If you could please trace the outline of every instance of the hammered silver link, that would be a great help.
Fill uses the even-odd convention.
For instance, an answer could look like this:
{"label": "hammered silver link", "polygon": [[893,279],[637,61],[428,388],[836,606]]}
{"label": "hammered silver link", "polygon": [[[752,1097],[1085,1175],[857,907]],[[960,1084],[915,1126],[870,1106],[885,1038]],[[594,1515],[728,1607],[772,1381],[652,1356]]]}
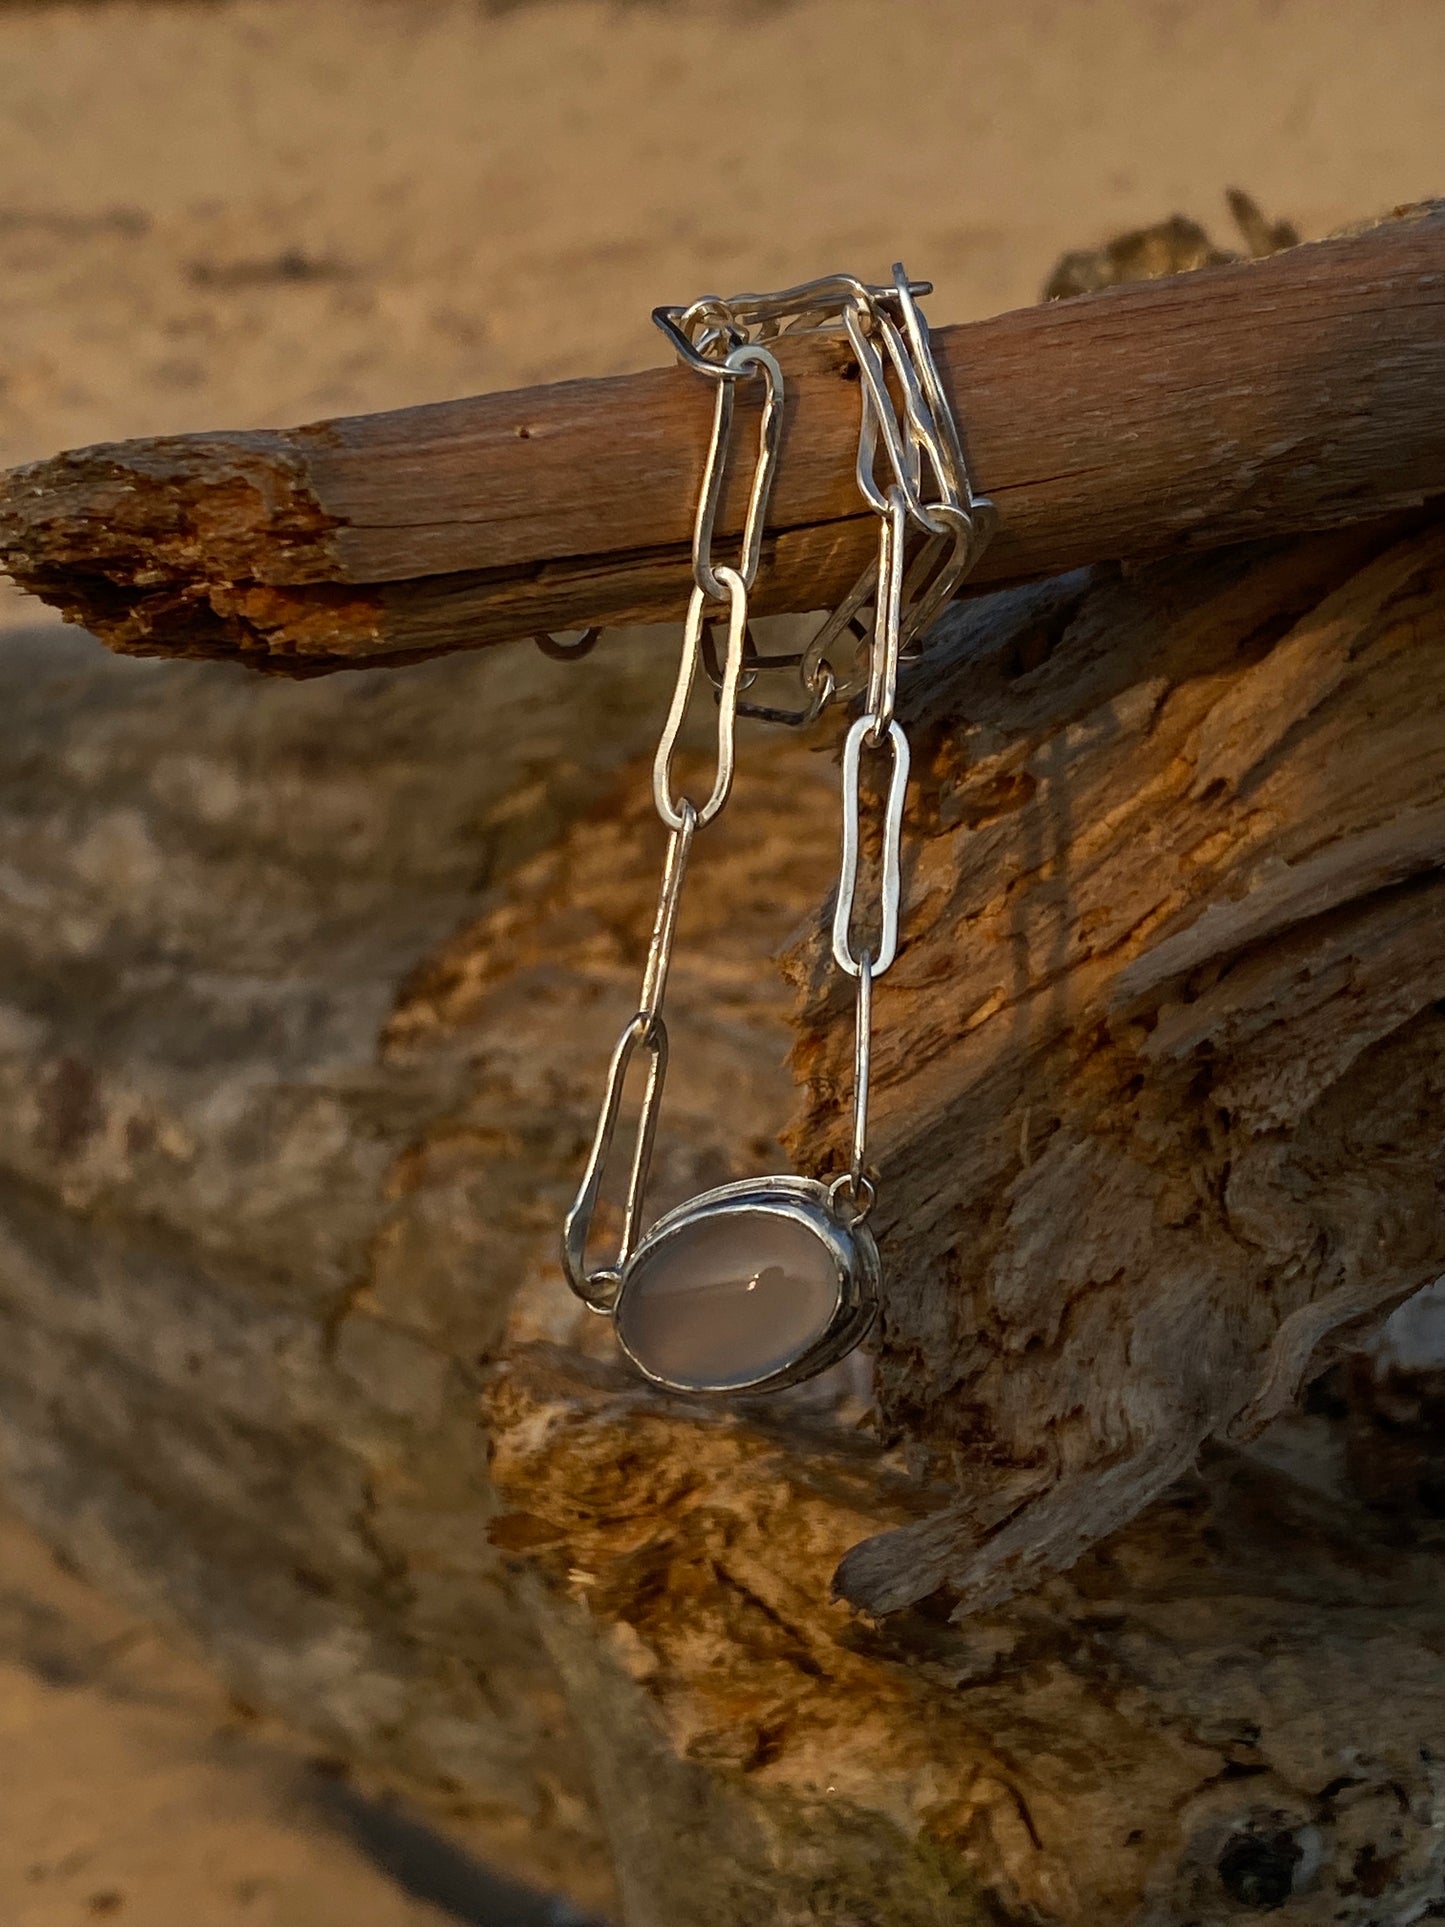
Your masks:
{"label": "hammered silver link", "polygon": [[931,411],[935,431],[943,445],[955,495],[972,520],[985,522],[991,534],[993,504],[974,490],[954,412],[945,391],[932,350],[928,327],[917,302],[915,285],[909,281],[900,264],[895,264],[895,288],[914,364]]}
{"label": "hammered silver link", "polygon": [[735,389],[733,382],[720,379],[716,385],[713,422],[695,516],[692,543],[692,569],[695,585],[713,600],[723,600],[724,593],[711,568],[711,552],[716,520],[726,473],[726,458],[730,441]]}
{"label": "hammered silver link", "polygon": [[736,390],[735,378],[754,371],[763,375],[765,390],[758,435],[758,448],[736,571],[749,589],[756,578],[770,494],[777,463],[782,423],[780,400],[784,378],[775,357],[764,348],[746,344],[733,349],[719,370],[708,367],[718,377],[712,430],[695,519],[692,548],[693,581],[714,601],[726,600],[726,592],[713,565],[712,553],[717,519],[726,482]]}
{"label": "hammered silver link", "polygon": [[[624,1028],[610,1061],[604,1096],[582,1181],[564,1220],[562,1245],[563,1265],[571,1289],[592,1311],[609,1312],[620,1284],[621,1274],[632,1252],[645,1191],[667,1067],[668,1035],[660,1014],[640,1012]],[[623,1222],[618,1251],[610,1265],[588,1270],[586,1253],[607,1164],[619,1119],[628,1070],[638,1049],[647,1050],[649,1063],[626,1189]]]}
{"label": "hammered silver link", "polygon": [[[589,1159],[578,1193],[564,1223],[564,1262],[572,1288],[592,1309],[607,1312],[635,1244],[665,1082],[669,1042],[662,1010],[688,858],[699,818],[691,801],[683,801],[680,825],[671,833],[640,995],[640,1009],[624,1029],[611,1061],[603,1103]],[[611,1265],[587,1271],[586,1250],[603,1176],[618,1123],[628,1070],[638,1049],[648,1050],[649,1067],[630,1165],[619,1248]]]}
{"label": "hammered silver link", "polygon": [[983,545],[975,518],[967,511],[939,503],[931,505],[930,514],[953,532],[933,537],[920,548],[909,569],[903,592],[905,611],[901,634],[901,652],[904,659],[913,659],[919,638],[928,630],[949,600]]}
{"label": "hammered silver link", "polygon": [[681,807],[681,820],[670,837],[664,864],[663,875],[640,993],[640,1014],[660,1021],[680,905],[693,838],[701,820],[693,804],[685,799]]}
{"label": "hammered silver link", "polygon": [[855,1010],[854,1094],[852,1148],[849,1171],[856,1200],[866,1175],[866,1162],[871,1069],[872,1011],[874,971],[871,956],[866,951],[859,960]]}
{"label": "hammered silver link", "polygon": [[868,747],[879,747],[893,723],[902,639],[902,606],[906,560],[907,508],[902,489],[896,483],[889,489],[888,512],[881,524],[878,585],[874,635],[870,656],[867,715],[872,724]]}
{"label": "hammered silver link", "polygon": [[[883,813],[876,936],[867,946],[873,978],[884,975],[896,956],[901,892],[901,828],[910,764],[909,746],[897,720],[890,722],[883,738],[889,748],[891,766]],[[837,966],[851,979],[859,976],[862,962],[852,948],[852,922],[859,881],[861,844],[860,762],[864,746],[870,746],[877,719],[866,713],[853,723],[845,740],[842,764],[843,810],[843,845],[832,932],[832,952]]]}
{"label": "hammered silver link", "polygon": [[[748,607],[746,584],[737,571],[722,565],[718,571],[721,590],[729,603],[728,637],[718,701],[715,776],[710,796],[696,810],[697,827],[705,827],[718,815],[728,799],[734,775],[737,702],[743,670]],[[701,585],[694,587],[685,624],[682,654],[672,700],[654,760],[653,793],[657,812],[668,827],[676,831],[682,824],[684,807],[693,807],[685,797],[681,802],[673,797],[671,767],[699,664],[708,593]]]}
{"label": "hammered silver link", "polygon": [[[818,630],[804,652],[801,670],[805,688],[812,688],[828,663],[829,653],[843,635],[853,628],[861,650],[867,634],[859,635],[855,625],[873,595],[878,580],[878,562],[876,557],[865,570],[854,587]],[[845,675],[835,674],[834,700],[848,700],[868,686],[869,671],[866,665]]]}
{"label": "hammered silver link", "polygon": [[916,445],[906,437],[887,390],[886,369],[877,348],[864,324],[875,325],[872,317],[850,308],[844,312],[844,325],[859,366],[863,398],[862,419],[856,477],[860,492],[880,517],[888,512],[888,498],[875,476],[877,445],[881,438],[895,482],[904,490],[911,515],[922,520],[922,503],[918,491],[918,470]]}

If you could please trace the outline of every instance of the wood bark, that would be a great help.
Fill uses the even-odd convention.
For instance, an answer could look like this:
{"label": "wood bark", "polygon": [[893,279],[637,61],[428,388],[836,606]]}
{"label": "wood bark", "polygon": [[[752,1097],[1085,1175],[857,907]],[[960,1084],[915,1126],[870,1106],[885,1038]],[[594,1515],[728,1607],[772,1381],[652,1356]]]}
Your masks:
{"label": "wood bark", "polygon": [[[1217,1926],[1269,1912],[1297,1927],[1403,1927],[1444,1907],[1441,1529],[1429,1448],[1401,1457],[1428,1393],[1334,1378],[1309,1413],[1289,1412],[1302,1383],[1445,1265],[1441,1210],[1445,530],[1428,518],[1021,588],[952,614],[906,711],[917,754],[901,957],[878,993],[877,1130],[888,1301],[873,1363],[766,1404],[723,1409],[660,1397],[630,1380],[560,1280],[555,1228],[589,1134],[608,1048],[633,1005],[662,849],[645,774],[671,664],[645,635],[569,667],[501,651],[290,689],[214,664],[136,665],[48,635],[1,652],[5,995],[0,1010],[0,1436],[9,1485],[48,1534],[111,1585],[200,1635],[244,1695],[280,1703],[328,1739],[493,1815],[499,1846],[632,1926]],[[849,1017],[825,969],[819,898],[836,865],[836,769],[813,741],[749,729],[734,803],[697,850],[670,993],[675,1048],[652,1205],[780,1161],[791,995],[804,1100],[790,1137],[799,1169],[837,1152]],[[793,991],[762,960],[785,945]]]}
{"label": "wood bark", "polygon": [[[682,614],[689,588],[688,539],[712,408],[702,379],[676,367],[276,431],[177,437],[79,450],[11,473],[0,488],[0,559],[17,580],[124,652],[242,658],[289,674],[426,656],[567,625],[657,620]],[[1409,218],[1269,258],[1107,291],[936,333],[939,357],[963,424],[978,485],[998,502],[1002,524],[977,573],[980,586],[1037,577],[1104,560],[1144,557],[1337,524],[1407,506],[1445,489],[1445,214],[1426,206]],[[789,382],[783,454],[756,608],[763,614],[833,605],[857,577],[876,537],[853,486],[859,390],[845,342],[823,337],[782,344]],[[737,475],[722,521],[740,528],[746,475]]]}
{"label": "wood bark", "polygon": [[[1445,988],[1445,717],[1438,648],[1445,528],[1382,526],[1113,579],[1060,581],[959,621],[909,717],[917,741],[909,943],[878,997],[873,1130],[884,1170],[880,1227],[907,1247],[890,1285],[878,1382],[885,1415],[962,1495],[936,1517],[850,1554],[841,1582],[855,1602],[886,1611],[947,1586],[964,1608],[997,1604],[1131,1515],[1189,1465],[1208,1437],[1248,1437],[1290,1406],[1339,1336],[1445,1270],[1440,996]],[[840,995],[817,946],[797,960],[810,994],[797,1054],[810,1101],[795,1142],[838,1144],[849,1049]]]}

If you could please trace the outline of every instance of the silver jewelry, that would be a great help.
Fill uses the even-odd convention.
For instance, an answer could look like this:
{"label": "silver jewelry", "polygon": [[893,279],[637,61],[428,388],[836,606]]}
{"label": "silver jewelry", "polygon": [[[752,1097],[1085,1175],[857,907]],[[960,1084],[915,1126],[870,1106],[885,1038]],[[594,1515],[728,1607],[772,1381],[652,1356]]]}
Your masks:
{"label": "silver jewelry", "polygon": [[[874,983],[892,965],[898,944],[901,821],[909,773],[909,743],[894,714],[898,669],[981,553],[993,527],[992,505],[974,492],[917,298],[932,290],[895,267],[890,287],[838,275],[775,294],[714,297],[653,313],[683,362],[715,383],[714,421],[692,536],[693,581],[677,682],[654,762],[654,803],[671,836],[637,1010],[616,1044],[587,1167],[564,1226],[563,1263],[571,1288],[591,1309],[610,1316],[622,1351],[645,1378],[670,1390],[731,1395],[781,1389],[835,1364],[864,1337],[878,1309],[881,1263],[866,1220],[876,1194],[866,1157]],[[731,1183],[684,1203],[638,1235],[669,1054],[662,1004],[692,839],[724,809],[733,782],[737,715],[806,726],[833,701],[864,696],[843,748],[843,851],[832,932],[834,962],[857,986],[852,1150],[848,1167],[829,1181],[785,1174]],[[768,343],[784,332],[845,331],[858,364],[861,405],[857,485],[879,520],[878,557],[800,655],[761,657],[747,619],[779,449],[785,376]],[[735,394],[743,381],[763,382],[763,404],[740,553],[734,565],[716,560],[714,532],[731,450]],[[587,1249],[631,1064],[640,1051],[647,1061],[616,1254],[609,1264],[589,1266]],[[712,790],[701,803],[674,792],[672,759],[701,661],[717,689],[716,757]],[[860,776],[863,754],[888,754],[876,906],[868,939],[857,938],[862,806]],[[796,668],[803,688],[796,709],[758,705],[740,699],[763,669]],[[707,623],[725,606],[726,642],[721,664]],[[852,661],[834,659],[851,642]]]}

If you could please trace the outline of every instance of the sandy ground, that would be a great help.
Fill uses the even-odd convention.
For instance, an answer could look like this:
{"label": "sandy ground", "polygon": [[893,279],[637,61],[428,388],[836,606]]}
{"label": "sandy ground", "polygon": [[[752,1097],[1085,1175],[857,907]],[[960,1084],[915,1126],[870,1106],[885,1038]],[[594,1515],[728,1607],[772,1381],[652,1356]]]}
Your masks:
{"label": "sandy ground", "polygon": [[804,0],[793,6],[432,5],[423,0],[245,0],[236,6],[35,6],[0,16],[0,463],[104,438],[197,427],[282,422],[658,361],[650,307],[714,288],[777,287],[838,266],[882,274],[897,255],[936,280],[935,317],[955,320],[1031,302],[1059,252],[1179,209],[1213,222],[1233,181],[1310,234],[1440,188],[1445,171],[1445,8],[1436,0],[1005,0]]}
{"label": "sandy ground", "polygon": [[476,1927],[586,1927],[574,1912],[489,1874],[467,1825],[409,1812],[380,1790],[354,1783],[341,1766],[277,1724],[235,1704],[199,1664],[63,1571],[20,1522],[0,1512],[0,1920],[4,1927],[65,1927],[107,1918],[127,1927]]}
{"label": "sandy ground", "polygon": [[[1059,252],[1180,210],[1223,225],[1222,188],[1235,182],[1309,234],[1445,188],[1445,6],[1431,0],[799,0],[793,5],[430,4],[425,0],[250,0],[212,6],[113,4],[0,8],[0,465],[115,436],[309,418],[658,361],[649,307],[711,289],[780,285],[837,267],[879,274],[898,256],[939,284],[932,315],[957,320],[1031,301]],[[237,1711],[201,1669],[57,1569],[17,1523],[0,1521],[0,1927],[67,1927],[107,1916],[149,1927],[416,1927],[428,1922],[541,1922],[544,1907],[490,1882],[464,1829],[437,1833],[313,1761],[301,1741]],[[36,620],[16,599],[5,621]]]}

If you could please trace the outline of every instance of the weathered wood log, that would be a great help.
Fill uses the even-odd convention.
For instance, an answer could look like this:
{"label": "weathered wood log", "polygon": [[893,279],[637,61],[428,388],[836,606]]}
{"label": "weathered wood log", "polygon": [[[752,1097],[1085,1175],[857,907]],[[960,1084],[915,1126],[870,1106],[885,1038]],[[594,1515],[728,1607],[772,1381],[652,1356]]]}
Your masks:
{"label": "weathered wood log", "polygon": [[[591,1127],[605,1053],[634,1000],[660,854],[645,765],[671,664],[643,637],[570,668],[501,652],[290,690],[208,663],[144,668],[46,638],[0,653],[4,1003],[0,1008],[0,1451],[25,1509],[93,1572],[200,1634],[243,1692],[496,1816],[501,1854],[524,1822],[557,1872],[614,1860],[626,1927],[969,1922],[1212,1927],[1269,1910],[1302,1927],[1380,1927],[1445,1905],[1438,1816],[1442,1531],[1421,1491],[1390,1515],[1360,1497],[1369,1428],[1312,1416],[1241,1442],[1328,1354],[1444,1263],[1439,1198],[1445,1068],[1440,797],[1445,608],[1441,525],[1425,520],[1090,576],[999,596],[951,616],[934,676],[908,696],[919,778],[908,836],[907,947],[878,995],[880,1210],[889,1286],[876,1368],[882,1435],[861,1424],[873,1392],[849,1373],[764,1407],[702,1408],[639,1388],[561,1284],[555,1228]],[[799,1163],[815,1169],[834,1153],[847,1019],[820,967],[818,898],[836,862],[836,773],[807,741],[754,732],[731,809],[698,852],[671,989],[676,1044],[654,1204],[772,1163],[788,1102],[786,988],[758,962],[802,921]],[[863,1618],[829,1591],[840,1561],[850,1589],[893,1611]]]}
{"label": "weathered wood log", "polygon": [[1142,1518],[1015,1607],[958,1624],[915,1610],[872,1625],[827,1602],[826,1579],[843,1546],[908,1514],[911,1496],[895,1470],[843,1431],[666,1408],[538,1347],[514,1361],[492,1405],[500,1482],[528,1506],[493,1527],[546,1574],[532,1601],[587,1744],[629,1927],[736,1926],[762,1918],[785,1927],[997,1926],[1220,1927],[1271,1913],[1299,1927],[1376,1927],[1432,1917],[1445,1895],[1438,1811],[1444,1537],[1438,1519],[1407,1495],[1386,1518],[1339,1471],[1338,1439],[1320,1418],[1276,1428],[1262,1451],[1218,1450]]}
{"label": "weathered wood log", "polygon": [[[957,1502],[928,1521],[849,1554],[841,1584],[856,1602],[884,1611],[950,1587],[963,1609],[997,1603],[1121,1523],[1189,1466],[1208,1437],[1248,1437],[1290,1406],[1341,1335],[1445,1271],[1445,1033],[1438,1003],[1445,991],[1445,526],[1437,520],[1308,539],[1266,555],[1237,553],[1130,578],[1061,581],[958,620],[951,649],[910,703],[917,744],[910,943],[878,995],[873,1128],[885,1170],[880,1223],[907,1250],[890,1286],[878,1383],[889,1422],[960,1488]],[[837,988],[818,949],[798,960],[811,991],[797,1058],[811,1093],[798,1144],[836,1143],[852,1044]]]}
{"label": "weathered wood log", "polygon": [[[293,430],[178,437],[84,449],[10,473],[0,489],[0,559],[16,579],[123,652],[233,658],[292,673],[435,655],[554,626],[654,620],[681,614],[688,589],[687,540],[711,412],[700,378],[676,368],[457,401]],[[940,360],[960,411],[977,480],[1001,508],[1001,529],[979,569],[980,586],[1362,519],[1445,491],[1445,215],[1425,207],[1415,217],[1281,254],[936,331]],[[839,338],[784,343],[789,385],[783,457],[757,608],[798,612],[833,604],[858,575],[874,535],[852,483],[857,413],[856,370]],[[741,526],[743,476],[724,507],[724,526]]]}

